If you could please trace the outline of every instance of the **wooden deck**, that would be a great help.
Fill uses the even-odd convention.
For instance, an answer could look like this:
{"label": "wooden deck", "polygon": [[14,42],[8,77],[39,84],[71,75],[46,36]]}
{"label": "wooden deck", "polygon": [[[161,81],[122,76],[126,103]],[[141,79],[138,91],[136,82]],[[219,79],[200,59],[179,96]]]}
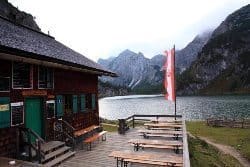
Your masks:
{"label": "wooden deck", "polygon": [[[134,150],[133,146],[127,142],[131,139],[139,138],[137,139],[144,139],[142,138],[144,137],[140,136],[139,137],[138,128],[132,129],[132,128],[124,135],[120,135],[116,132],[111,133],[107,133],[107,141],[98,141],[93,144],[92,151],[87,151],[87,149],[85,145],[82,151],[81,149],[80,149],[76,151],[76,152],[75,156],[69,159],[59,166],[68,167],[80,167],[84,166],[89,167],[107,167],[107,166],[111,167],[115,167],[116,165],[116,159],[108,156],[112,151],[120,151],[127,150],[134,151]],[[179,154],[175,154],[173,150],[172,150],[146,148],[143,150],[138,150],[141,152],[145,152],[149,153],[158,154],[166,153],[166,155],[176,155],[181,157],[183,156],[182,152]],[[153,165],[141,165],[134,163],[130,166],[135,167],[149,167]],[[171,138],[169,138],[169,140],[174,140]],[[182,140],[182,137],[181,139],[178,140]],[[159,139],[158,137],[157,140]]]}

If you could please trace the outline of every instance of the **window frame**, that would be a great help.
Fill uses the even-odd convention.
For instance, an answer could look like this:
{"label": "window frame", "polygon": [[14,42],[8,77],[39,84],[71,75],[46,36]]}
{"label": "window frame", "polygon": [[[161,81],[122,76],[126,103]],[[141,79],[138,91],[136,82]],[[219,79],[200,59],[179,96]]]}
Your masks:
{"label": "window frame", "polygon": [[[30,65],[30,77],[31,87],[27,88],[19,87],[14,88],[14,81],[13,83],[14,78],[13,80],[14,74],[13,76],[14,72],[14,68],[13,67],[14,67],[14,63],[16,62],[12,61],[12,77],[11,76],[12,80],[12,89],[25,89],[23,90],[33,89],[33,64],[25,63]],[[19,63],[21,62],[17,62],[15,63]],[[24,63],[26,62],[22,62],[20,63]]]}
{"label": "window frame", "polygon": [[[63,97],[63,103],[64,101],[63,105],[64,113],[66,115],[73,114],[73,95],[71,94],[64,94]],[[71,97],[71,108],[66,108],[66,97],[69,98],[67,97]]]}
{"label": "window frame", "polygon": [[10,92],[11,88],[11,80],[10,82],[11,78],[12,77],[8,77],[0,76],[1,79],[1,77],[4,78],[8,78],[9,82],[9,90],[5,90],[1,91],[0,89],[0,92]]}
{"label": "window frame", "polygon": [[[48,119],[52,119],[56,117],[56,101],[54,100],[47,100],[46,103],[46,118]],[[53,117],[48,117],[48,104],[53,104],[54,106],[53,105],[54,110]]]}
{"label": "window frame", "polygon": [[85,107],[86,111],[92,111],[93,110],[92,107],[92,93],[85,93]]}
{"label": "window frame", "polygon": [[37,83],[38,89],[54,89],[54,69],[50,67],[45,66],[41,66],[43,67],[51,69],[51,70],[53,74],[52,75],[53,83],[52,84],[52,88],[41,88],[39,84],[40,73],[39,75],[40,67],[41,67],[39,64],[38,69],[38,82]]}
{"label": "window frame", "polygon": [[[25,121],[24,118],[25,120],[25,114],[24,109],[25,111],[24,106],[24,102],[13,102],[15,103],[10,103],[10,113],[11,111],[10,116],[10,120],[11,118],[10,123],[11,127],[20,126],[20,125],[24,125]],[[17,106],[22,106],[22,116],[23,118],[21,123],[17,124],[13,124],[13,120],[12,116],[13,118],[12,112],[13,114],[12,109],[13,105],[14,107]]]}

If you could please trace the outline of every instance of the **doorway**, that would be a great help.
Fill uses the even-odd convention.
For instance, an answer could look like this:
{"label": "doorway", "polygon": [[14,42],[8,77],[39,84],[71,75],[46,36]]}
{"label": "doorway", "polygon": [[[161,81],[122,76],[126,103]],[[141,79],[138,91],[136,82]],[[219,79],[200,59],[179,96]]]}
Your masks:
{"label": "doorway", "polygon": [[40,98],[26,98],[25,103],[25,127],[28,128],[32,129],[35,132],[41,137],[43,138],[44,137],[43,128],[43,114],[42,99]]}

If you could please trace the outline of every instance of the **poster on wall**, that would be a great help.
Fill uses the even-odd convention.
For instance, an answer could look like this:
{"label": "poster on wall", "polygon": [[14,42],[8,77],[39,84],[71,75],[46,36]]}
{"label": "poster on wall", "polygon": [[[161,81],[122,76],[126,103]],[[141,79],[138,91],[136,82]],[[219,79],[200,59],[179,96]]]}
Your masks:
{"label": "poster on wall", "polygon": [[9,104],[0,104],[0,112],[2,111],[5,112],[3,111],[8,111],[9,109]]}
{"label": "poster on wall", "polygon": [[11,103],[11,126],[15,126],[19,125],[24,124],[24,107],[23,102],[18,102],[14,103]]}
{"label": "poster on wall", "polygon": [[46,101],[46,108],[47,114],[47,118],[54,118],[55,116],[55,100],[48,100],[50,101]]}

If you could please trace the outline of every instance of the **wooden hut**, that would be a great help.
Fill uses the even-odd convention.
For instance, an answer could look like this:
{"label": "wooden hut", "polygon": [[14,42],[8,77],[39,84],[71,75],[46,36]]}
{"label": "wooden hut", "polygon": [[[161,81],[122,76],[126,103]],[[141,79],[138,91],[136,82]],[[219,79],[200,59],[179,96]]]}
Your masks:
{"label": "wooden hut", "polygon": [[[0,156],[17,157],[20,150],[20,146],[23,140],[22,138],[25,133],[30,135],[28,129],[30,129],[46,142],[55,140],[55,122],[63,120],[64,124],[77,130],[99,124],[98,99],[98,76],[104,75],[107,76],[116,76],[116,74],[103,68],[98,64],[92,61],[57,41],[51,36],[12,22],[4,18],[0,17]],[[38,141],[34,135],[30,142]]]}

